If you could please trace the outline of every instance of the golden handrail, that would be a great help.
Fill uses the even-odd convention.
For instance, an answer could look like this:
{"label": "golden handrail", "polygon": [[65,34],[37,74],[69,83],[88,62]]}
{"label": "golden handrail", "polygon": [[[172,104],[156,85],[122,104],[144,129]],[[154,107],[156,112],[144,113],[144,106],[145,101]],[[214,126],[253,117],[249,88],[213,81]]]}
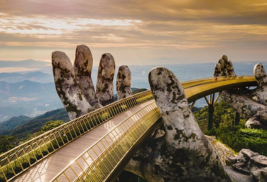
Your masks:
{"label": "golden handrail", "polygon": [[[110,132],[97,141],[95,144],[90,147],[64,169],[51,181],[55,182],[64,181],[85,181],[98,182],[105,181],[123,159],[126,154],[149,128],[154,123],[160,118],[160,114],[154,102],[146,107],[154,107],[154,108],[145,112],[145,108],[141,109],[124,121]],[[216,82],[214,78],[209,78],[185,82],[181,83],[185,90],[186,95],[188,95],[190,100],[202,93],[208,94],[219,89],[224,89],[230,86],[235,86],[256,85],[256,79],[252,76],[243,76],[239,77],[219,77]],[[133,125],[129,124],[131,118],[140,116],[139,115],[143,114]],[[137,124],[140,128],[140,130],[135,128]],[[141,133],[141,128],[144,130]],[[124,131],[123,126],[126,128]]]}
{"label": "golden handrail", "polygon": [[85,133],[98,126],[106,121],[123,112],[135,106],[152,99],[153,97],[149,90],[128,97],[124,99],[114,102],[106,106],[89,113],[69,122],[62,125],[54,129],[40,135],[0,155],[0,181],[7,181],[12,179],[35,164],[67,144]]}
{"label": "golden handrail", "polygon": [[157,107],[154,100],[153,102],[136,112],[122,122],[108,133],[101,138],[94,144],[87,149],[70,164],[64,169],[55,177],[51,181],[55,182],[64,181],[85,181],[100,182],[105,181],[108,177],[122,160],[128,152],[142,136],[161,116]]}

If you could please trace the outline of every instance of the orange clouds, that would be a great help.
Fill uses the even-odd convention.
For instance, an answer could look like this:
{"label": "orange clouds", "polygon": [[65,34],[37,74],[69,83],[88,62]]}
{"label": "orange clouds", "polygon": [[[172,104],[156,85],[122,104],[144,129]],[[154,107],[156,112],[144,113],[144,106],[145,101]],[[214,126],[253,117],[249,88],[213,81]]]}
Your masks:
{"label": "orange clouds", "polygon": [[[238,52],[247,49],[254,55],[259,54],[259,50],[262,50],[261,55],[266,57],[264,51],[266,47],[267,35],[267,6],[266,1],[262,0],[245,1],[239,0],[209,1],[211,0],[161,0],[155,1],[149,0],[145,1],[137,0],[89,0],[91,1],[81,0],[74,1],[66,0],[56,1],[48,0],[44,1],[36,0],[28,0],[20,1],[11,0],[7,1],[0,1],[0,48],[9,49],[22,47],[26,55],[21,59],[27,59],[34,54],[30,52],[34,48],[50,50],[63,48],[68,49],[74,49],[75,45],[80,44],[86,44],[101,54],[101,51],[114,51],[121,55],[120,58],[129,62],[142,63],[145,57],[148,62],[152,62],[155,57],[167,57],[171,59],[178,59],[182,55],[183,59],[189,59],[193,62],[194,56],[185,54],[184,50],[189,50],[193,52],[201,50],[210,54],[224,54]],[[126,54],[126,49],[135,49],[134,54],[137,58],[128,58]],[[8,59],[7,53],[0,50],[0,54],[6,59]],[[40,58],[37,60],[50,60],[50,54],[45,57]],[[197,61],[206,61],[207,57]],[[209,52],[211,49],[216,51]],[[158,52],[155,55],[153,51]],[[44,53],[38,54],[44,56]]]}

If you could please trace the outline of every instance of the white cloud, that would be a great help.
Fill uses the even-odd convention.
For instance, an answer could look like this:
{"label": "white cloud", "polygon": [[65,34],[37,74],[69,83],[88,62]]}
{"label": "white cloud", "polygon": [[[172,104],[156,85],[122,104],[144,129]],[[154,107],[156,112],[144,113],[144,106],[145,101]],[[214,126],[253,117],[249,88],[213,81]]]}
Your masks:
{"label": "white cloud", "polygon": [[[0,32],[11,34],[23,34],[38,35],[42,34],[53,35],[60,35],[74,32],[75,31],[84,30],[99,29],[109,27],[114,27],[118,28],[120,27],[124,28],[125,27],[136,26],[134,25],[142,22],[139,20],[125,20],[93,19],[78,18],[78,19],[73,18],[59,19],[53,19],[45,17],[22,17],[15,16],[11,17],[6,17],[6,19],[0,19]],[[106,36],[109,37],[111,36]]]}

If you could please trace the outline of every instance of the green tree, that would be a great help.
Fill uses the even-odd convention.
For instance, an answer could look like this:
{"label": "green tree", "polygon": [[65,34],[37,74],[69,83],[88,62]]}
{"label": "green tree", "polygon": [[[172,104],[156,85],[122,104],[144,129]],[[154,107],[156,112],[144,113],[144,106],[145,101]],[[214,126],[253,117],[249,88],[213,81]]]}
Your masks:
{"label": "green tree", "polygon": [[57,127],[65,123],[61,120],[57,120],[55,121],[49,121],[44,124],[41,128],[41,131],[44,132],[48,131]]}
{"label": "green tree", "polygon": [[0,153],[3,153],[15,147],[16,138],[12,136],[1,135],[0,138]]}
{"label": "green tree", "polygon": [[196,118],[201,129],[205,134],[210,135],[216,136],[216,138],[237,152],[243,148],[247,148],[253,150],[251,151],[257,152],[263,155],[267,155],[267,131],[263,130],[260,130],[245,128],[245,123],[248,118],[241,118],[238,126],[233,125],[236,115],[236,111],[232,108],[224,101],[221,101],[215,104],[214,111],[214,115],[213,122],[214,122],[212,130],[207,130],[208,111],[207,107],[203,108],[199,111],[194,112],[195,118]]}
{"label": "green tree", "polygon": [[[213,123],[213,128],[218,128],[221,126],[231,126],[234,122],[236,114],[236,111],[232,108],[224,101],[222,100],[215,104],[214,108]],[[200,110],[193,113],[200,127],[203,132],[206,132],[207,128],[208,116],[208,111],[207,107],[205,107]],[[244,125],[246,119],[242,118],[240,124],[243,125]]]}
{"label": "green tree", "polygon": [[57,120],[53,121],[52,120],[47,122],[41,127],[41,130],[34,133],[30,135],[29,136],[27,139],[28,140],[40,135],[46,132],[47,131],[51,130],[65,123],[61,120]]}

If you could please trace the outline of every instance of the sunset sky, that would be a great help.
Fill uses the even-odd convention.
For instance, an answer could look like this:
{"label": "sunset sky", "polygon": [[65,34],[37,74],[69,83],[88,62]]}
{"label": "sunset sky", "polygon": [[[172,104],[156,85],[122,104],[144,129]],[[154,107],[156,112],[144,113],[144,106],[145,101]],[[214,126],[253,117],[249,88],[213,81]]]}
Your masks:
{"label": "sunset sky", "polygon": [[51,53],[56,50],[64,51],[73,62],[76,45],[85,44],[91,49],[94,60],[94,65],[98,65],[102,53],[109,52],[114,56],[117,65],[125,64],[132,65],[152,64],[154,65],[217,62],[221,55],[226,53],[231,61],[245,62],[250,61],[267,62],[267,0],[142,0],[25,0],[0,0],[0,60],[8,61],[32,59],[51,63]]}

